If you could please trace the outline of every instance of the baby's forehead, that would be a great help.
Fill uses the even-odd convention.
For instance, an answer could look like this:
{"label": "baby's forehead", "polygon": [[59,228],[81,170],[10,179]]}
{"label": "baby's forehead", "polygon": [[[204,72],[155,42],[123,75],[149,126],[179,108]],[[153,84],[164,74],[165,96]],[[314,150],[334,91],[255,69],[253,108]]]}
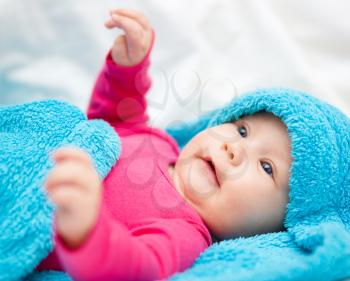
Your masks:
{"label": "baby's forehead", "polygon": [[289,158],[290,150],[290,139],[287,128],[283,121],[275,115],[269,112],[262,111],[251,115],[246,115],[241,117],[240,120],[247,122],[247,123],[251,130],[251,135],[262,143],[264,147],[269,147],[273,152],[277,152],[278,155],[284,158]]}
{"label": "baby's forehead", "polygon": [[277,116],[272,113],[264,111],[260,111],[250,115],[244,115],[240,117],[237,121],[242,120],[252,122],[255,124],[263,125],[267,123],[272,124],[276,127],[283,130],[285,132],[287,132],[287,128],[283,121]]}
{"label": "baby's forehead", "polygon": [[270,112],[268,112],[264,110],[263,110],[261,111],[260,111],[250,114],[240,116],[239,119],[265,119],[274,119],[278,120],[282,122],[279,117]]}

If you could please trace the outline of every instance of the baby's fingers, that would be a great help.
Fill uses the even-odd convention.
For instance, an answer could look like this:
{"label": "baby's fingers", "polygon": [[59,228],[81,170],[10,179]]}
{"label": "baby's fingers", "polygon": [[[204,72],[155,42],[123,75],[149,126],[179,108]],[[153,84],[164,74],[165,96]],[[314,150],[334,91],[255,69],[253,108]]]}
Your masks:
{"label": "baby's fingers", "polygon": [[129,18],[134,20],[140,24],[145,30],[150,30],[151,28],[150,24],[147,18],[144,14],[140,12],[135,10],[125,9],[117,9],[112,11],[111,10],[111,15],[114,14],[120,14],[118,15],[129,17]]}
{"label": "baby's fingers", "polygon": [[143,35],[143,29],[140,24],[139,25],[136,21],[124,16],[113,14],[111,20],[105,23],[106,27],[111,28],[116,27],[120,28],[124,30],[128,45],[132,48],[133,46],[137,46],[139,43]]}
{"label": "baby's fingers", "polygon": [[60,148],[54,151],[52,155],[55,162],[60,162],[68,160],[72,160],[91,166],[92,162],[90,157],[86,152],[81,149],[74,147],[63,147],[65,148]]}
{"label": "baby's fingers", "polygon": [[45,185],[46,190],[50,193],[54,189],[66,184],[67,184],[73,188],[77,188],[85,190],[88,190],[93,182],[98,182],[98,177],[94,171],[94,170],[83,164],[77,164],[77,162],[67,160],[67,161],[55,165],[55,166],[49,173]]}
{"label": "baby's fingers", "polygon": [[64,212],[68,214],[71,210],[82,197],[85,194],[80,190],[75,188],[67,184],[59,186],[59,188],[54,189],[49,193],[49,197],[54,204],[58,207],[59,212]]}

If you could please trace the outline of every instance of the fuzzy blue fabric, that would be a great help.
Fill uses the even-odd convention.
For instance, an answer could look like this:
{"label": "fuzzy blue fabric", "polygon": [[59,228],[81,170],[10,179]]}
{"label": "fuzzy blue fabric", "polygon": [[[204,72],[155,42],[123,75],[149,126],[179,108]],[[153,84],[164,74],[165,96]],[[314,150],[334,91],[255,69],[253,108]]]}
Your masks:
{"label": "fuzzy blue fabric", "polygon": [[47,198],[43,186],[46,173],[52,168],[53,163],[49,156],[50,152],[60,147],[72,145],[80,148],[89,153],[92,159],[101,179],[105,177],[120,155],[120,140],[114,130],[106,122],[99,120],[88,121],[85,115],[76,107],[61,101],[47,100],[20,105],[0,107],[0,247],[0,280],[20,280],[37,281],[41,280],[60,281],[71,280],[69,276],[62,272],[51,271],[35,272],[35,268],[48,254],[53,248],[52,233],[53,216],[54,206]]}
{"label": "fuzzy blue fabric", "polygon": [[195,134],[206,128],[236,120],[245,115],[250,115],[260,111],[270,112],[279,117],[287,126],[291,144],[293,161],[291,167],[289,184],[290,190],[286,216],[284,223],[286,231],[228,240],[215,243],[200,255],[191,268],[184,272],[174,275],[170,280],[174,281],[187,280],[240,280],[284,280],[340,280],[350,276],[350,154],[350,119],[331,105],[305,93],[286,89],[263,89],[247,93],[235,99],[226,106],[208,113],[197,120],[169,128],[166,131],[173,136],[182,148]]}

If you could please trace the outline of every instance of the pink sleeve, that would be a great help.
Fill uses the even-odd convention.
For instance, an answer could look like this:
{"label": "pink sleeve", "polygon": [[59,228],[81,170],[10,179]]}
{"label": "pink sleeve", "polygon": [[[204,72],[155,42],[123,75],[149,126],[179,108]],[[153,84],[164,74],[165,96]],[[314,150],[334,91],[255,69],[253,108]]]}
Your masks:
{"label": "pink sleeve", "polygon": [[106,207],[102,206],[97,224],[90,235],[82,246],[77,249],[72,250],[65,247],[59,237],[55,236],[56,252],[61,264],[66,272],[75,280],[82,280],[86,281],[99,280],[151,280],[167,278],[173,273],[187,269],[199,255],[202,251],[206,249],[211,242],[203,237],[207,237],[197,229],[195,225],[180,219],[167,219],[151,220],[146,222],[141,226],[132,230],[128,230],[125,226],[112,219],[110,214]]}
{"label": "pink sleeve", "polygon": [[151,80],[148,73],[150,62],[150,55],[154,42],[154,31],[151,46],[145,58],[139,64],[130,67],[117,65],[112,59],[110,50],[106,57],[105,63],[96,81],[90,100],[87,112],[88,119],[103,119],[108,122],[117,129],[120,128],[130,128],[134,126],[146,126],[148,118],[146,111],[147,105],[145,95],[151,85]]}

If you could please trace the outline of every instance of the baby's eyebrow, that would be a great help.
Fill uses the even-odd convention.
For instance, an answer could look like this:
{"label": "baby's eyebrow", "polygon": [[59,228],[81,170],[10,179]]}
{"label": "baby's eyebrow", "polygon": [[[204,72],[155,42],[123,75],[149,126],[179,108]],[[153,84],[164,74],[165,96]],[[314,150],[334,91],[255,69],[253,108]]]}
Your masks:
{"label": "baby's eyebrow", "polygon": [[[270,144],[268,151],[267,151],[269,155],[275,154],[273,155],[278,156],[275,158],[279,159],[282,163],[283,161],[284,163],[285,157],[284,153],[280,150],[276,150],[275,147],[277,146],[271,146]],[[236,123],[244,123],[242,124],[248,126],[248,130],[252,131],[254,126],[253,125],[251,121],[247,120],[247,118],[241,117],[235,121],[233,122]],[[271,149],[272,147],[272,151]]]}
{"label": "baby's eyebrow", "polygon": [[278,149],[276,149],[272,146],[269,146],[273,148],[272,149],[271,154],[275,156],[274,158],[276,158],[280,161],[278,162],[284,162],[285,159],[283,153],[280,153],[282,152]]}

